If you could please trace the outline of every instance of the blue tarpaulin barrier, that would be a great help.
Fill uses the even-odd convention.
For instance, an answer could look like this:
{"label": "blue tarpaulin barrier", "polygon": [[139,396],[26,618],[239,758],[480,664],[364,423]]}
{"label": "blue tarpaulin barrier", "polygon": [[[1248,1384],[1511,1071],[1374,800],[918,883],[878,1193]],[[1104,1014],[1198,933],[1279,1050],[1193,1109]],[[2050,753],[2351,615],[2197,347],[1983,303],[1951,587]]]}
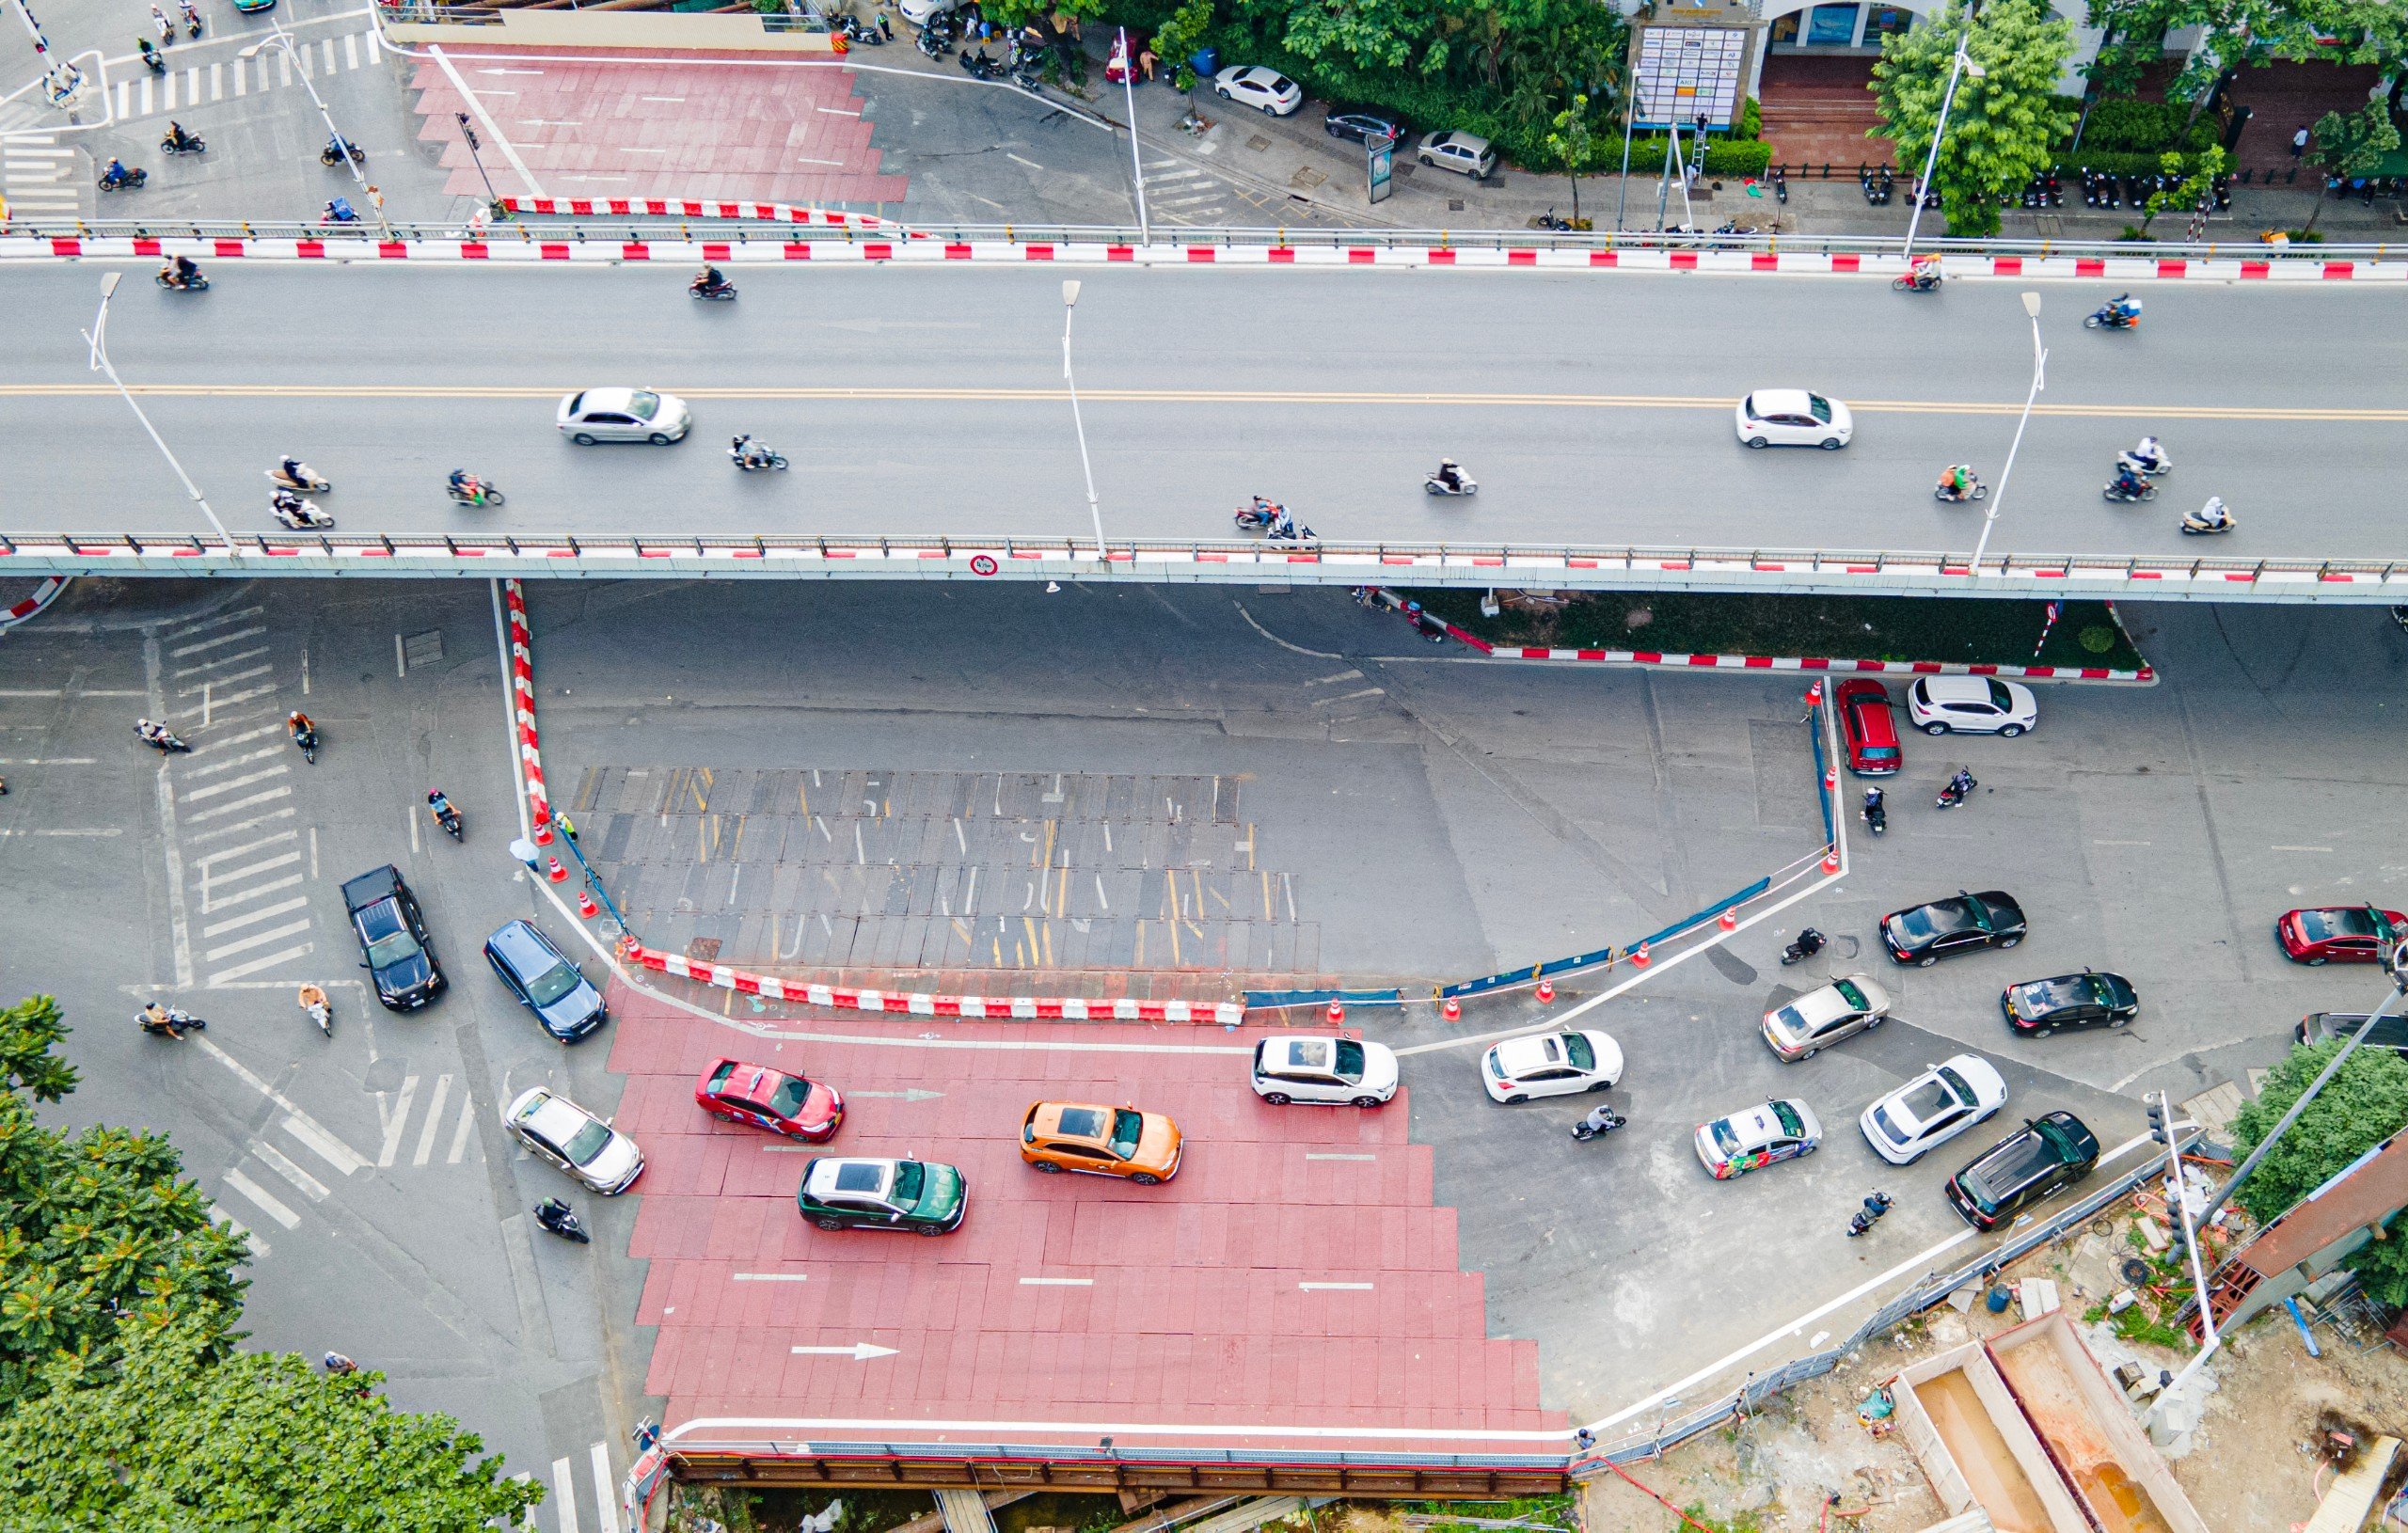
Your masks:
{"label": "blue tarpaulin barrier", "polygon": [[1624,947],[1613,946],[1440,988],[1439,998],[1465,997],[1532,983],[1540,979],[1609,963],[1625,957],[1642,942],[1651,947],[1718,918],[1723,910],[1742,905],[1766,892],[1772,884],[1768,877],[1730,894],[1709,906]]}
{"label": "blue tarpaulin barrier", "polygon": [[1334,999],[1347,1005],[1397,1006],[1403,1004],[1402,990],[1397,988],[1381,989],[1339,989],[1244,991],[1244,1004],[1248,1010],[1324,1005]]}

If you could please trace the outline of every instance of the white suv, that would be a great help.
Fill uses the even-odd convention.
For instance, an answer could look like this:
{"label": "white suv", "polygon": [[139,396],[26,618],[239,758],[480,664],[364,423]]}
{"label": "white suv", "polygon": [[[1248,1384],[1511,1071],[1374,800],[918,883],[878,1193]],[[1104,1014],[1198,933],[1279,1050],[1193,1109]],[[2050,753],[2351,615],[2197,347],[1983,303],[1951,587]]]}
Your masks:
{"label": "white suv", "polygon": [[1935,736],[1951,733],[1992,733],[2006,737],[2019,736],[2036,725],[2036,700],[2030,689],[2020,685],[1980,676],[1928,676],[1917,678],[1908,689],[1909,716],[1914,726]]}
{"label": "white suv", "polygon": [[1484,181],[1496,168],[1497,155],[1488,141],[1477,135],[1455,130],[1441,130],[1426,135],[1418,146],[1418,158],[1420,165],[1444,168],[1466,175],[1475,181]]}
{"label": "white suv", "polygon": [[1268,1035],[1258,1044],[1252,1060],[1251,1085],[1256,1093],[1275,1107],[1293,1101],[1376,1107],[1393,1098],[1399,1084],[1398,1062],[1392,1051],[1383,1044],[1329,1035],[1283,1034]]}

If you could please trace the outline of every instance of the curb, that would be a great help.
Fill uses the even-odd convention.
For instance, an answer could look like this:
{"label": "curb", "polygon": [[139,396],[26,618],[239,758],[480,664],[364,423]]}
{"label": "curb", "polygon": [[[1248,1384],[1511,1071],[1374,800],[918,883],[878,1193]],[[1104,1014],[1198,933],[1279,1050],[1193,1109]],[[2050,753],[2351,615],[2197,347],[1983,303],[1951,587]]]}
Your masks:
{"label": "curb", "polygon": [[924,237],[899,225],[877,216],[777,203],[710,199],[531,198],[513,195],[497,198],[510,212],[541,216],[597,217],[678,217],[780,222],[797,225],[871,229],[893,229],[908,238]]}
{"label": "curb", "polygon": [[1431,614],[1383,587],[1377,593],[1384,603],[1426,633],[1434,629],[1492,659],[1511,661],[1566,661],[1662,670],[1730,670],[1850,673],[1875,675],[1972,675],[2028,680],[2054,680],[2152,685],[2157,681],[2153,667],[2145,665],[2137,670],[1925,661],[1901,661],[1497,645]]}
{"label": "curb", "polygon": [[4,633],[45,609],[64,589],[69,580],[69,577],[55,576],[44,579],[30,596],[18,602],[0,614],[0,633]]}

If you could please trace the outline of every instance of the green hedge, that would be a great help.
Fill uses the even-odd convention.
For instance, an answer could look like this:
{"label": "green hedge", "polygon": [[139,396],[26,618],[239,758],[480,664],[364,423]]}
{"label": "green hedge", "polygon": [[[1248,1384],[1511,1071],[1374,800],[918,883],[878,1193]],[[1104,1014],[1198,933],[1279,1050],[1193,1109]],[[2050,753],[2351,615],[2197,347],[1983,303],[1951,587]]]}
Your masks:
{"label": "green hedge", "polygon": [[[2086,168],[2101,173],[2129,176],[2156,174],[2162,169],[2162,154],[2135,152],[2092,153],[2086,143],[2080,154],[2061,154],[2054,167],[2061,180],[2070,185],[2077,182],[2081,169]],[[2192,174],[2198,163],[2198,155],[2186,153],[2182,158],[2182,175]]]}
{"label": "green hedge", "polygon": [[[1707,177],[1744,178],[1763,176],[1771,162],[1771,146],[1760,140],[1708,139],[1703,170]],[[1633,139],[1630,159],[1632,174],[1651,176],[1658,174],[1667,158],[1667,141],[1663,136]],[[1618,152],[1609,166],[1600,168],[1617,171],[1620,164]],[[1684,154],[1689,151],[1685,140]]]}
{"label": "green hedge", "polygon": [[2079,157],[2115,153],[2154,154],[2172,150],[2201,150],[2212,146],[2217,140],[2217,122],[2205,115],[2184,131],[2191,108],[2178,103],[2127,101],[2103,102],[2093,107],[2081,136]]}

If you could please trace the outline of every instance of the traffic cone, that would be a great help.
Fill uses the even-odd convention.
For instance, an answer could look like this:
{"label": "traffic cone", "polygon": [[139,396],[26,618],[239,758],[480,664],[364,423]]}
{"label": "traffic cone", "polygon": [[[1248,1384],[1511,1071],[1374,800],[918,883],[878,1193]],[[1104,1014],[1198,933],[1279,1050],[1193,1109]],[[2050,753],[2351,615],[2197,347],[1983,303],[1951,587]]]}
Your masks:
{"label": "traffic cone", "polygon": [[1827,768],[1824,780],[1824,787],[1827,792],[1835,791],[1838,784],[1838,776],[1836,767]]}
{"label": "traffic cone", "polygon": [[557,857],[547,857],[549,880],[556,884],[566,883],[568,877],[567,872]]}
{"label": "traffic cone", "polygon": [[1445,1020],[1451,1022],[1461,1020],[1461,1008],[1459,1000],[1453,997],[1449,997],[1444,1000],[1442,1006],[1442,1015]]}
{"label": "traffic cone", "polygon": [[1819,704],[1822,697],[1822,683],[1819,678],[1811,683],[1806,694],[1806,700],[1810,706]]}
{"label": "traffic cone", "polygon": [[1719,925],[1723,931],[1728,932],[1736,930],[1737,921],[1735,909],[1725,908],[1719,916]]}
{"label": "traffic cone", "polygon": [[1326,1009],[1326,1019],[1331,1025],[1342,1024],[1345,1015],[1344,1005],[1340,1000],[1334,998],[1329,1003]]}
{"label": "traffic cone", "polygon": [[1536,999],[1543,1004],[1551,1003],[1555,998],[1555,990],[1550,979],[1543,978],[1538,982],[1536,988]]}
{"label": "traffic cone", "polygon": [[578,895],[578,912],[581,918],[592,919],[599,914],[599,909],[588,890],[580,889]]}
{"label": "traffic cone", "polygon": [[1630,956],[1634,966],[1643,968],[1651,962],[1649,943],[1643,940]]}
{"label": "traffic cone", "polygon": [[555,837],[548,815],[537,819],[534,825],[532,839],[536,846],[549,846]]}
{"label": "traffic cone", "polygon": [[1822,870],[1828,874],[1837,874],[1841,868],[1840,857],[1834,846],[1827,853],[1821,863]]}

